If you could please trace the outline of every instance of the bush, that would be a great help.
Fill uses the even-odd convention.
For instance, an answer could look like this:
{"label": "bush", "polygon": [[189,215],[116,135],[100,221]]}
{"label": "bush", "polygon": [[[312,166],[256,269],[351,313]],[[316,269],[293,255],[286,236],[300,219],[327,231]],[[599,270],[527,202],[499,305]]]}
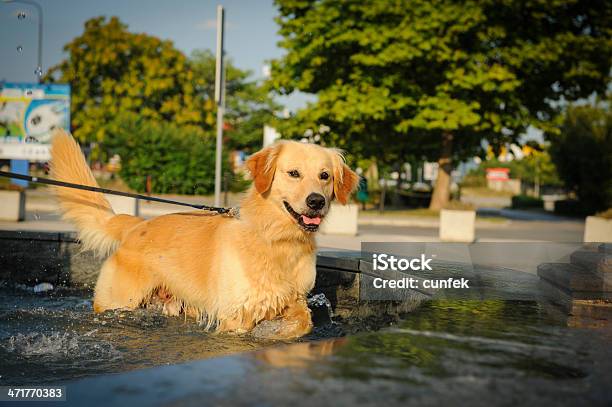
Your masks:
{"label": "bush", "polygon": [[566,200],[561,200],[555,201],[554,206],[554,213],[558,215],[573,217],[581,217],[585,216],[589,213],[583,206],[581,202],[577,200],[568,199]]}
{"label": "bush", "polygon": [[596,216],[606,219],[611,220],[612,218],[612,208],[610,208],[606,210],[596,214]]}
{"label": "bush", "polygon": [[214,191],[215,144],[211,137],[207,137],[201,128],[191,126],[187,127],[180,127],[170,123],[150,121],[132,114],[124,114],[113,122],[111,135],[105,146],[110,152],[119,154],[121,158],[120,176],[129,187],[140,192],[145,191],[146,175],[152,176],[152,193],[197,194],[208,194]]}
{"label": "bush", "polygon": [[558,176],[556,167],[552,162],[548,150],[548,146],[538,146],[539,149],[532,148],[528,155],[520,159],[515,159],[511,161],[501,161],[496,158],[491,159],[481,162],[479,166],[469,171],[465,176],[461,182],[462,187],[483,187],[487,186],[486,175],[487,168],[508,168],[510,171],[510,177],[514,179],[519,178],[525,183],[533,184],[538,183],[543,186],[545,185],[557,187],[563,185]]}
{"label": "bush", "polygon": [[556,135],[548,134],[551,144],[551,155],[567,188],[575,192],[580,202],[585,214],[592,214],[596,212],[605,210],[612,206],[612,111],[604,107],[584,106],[577,106],[568,108],[563,124]]}
{"label": "bush", "polygon": [[511,198],[512,204],[512,209],[538,208],[543,208],[543,202],[541,199],[526,195],[516,195]]}

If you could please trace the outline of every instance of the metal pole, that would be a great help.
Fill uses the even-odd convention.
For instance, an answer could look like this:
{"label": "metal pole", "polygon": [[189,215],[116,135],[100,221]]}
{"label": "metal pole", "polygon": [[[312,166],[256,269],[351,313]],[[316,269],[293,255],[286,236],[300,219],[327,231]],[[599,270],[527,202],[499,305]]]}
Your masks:
{"label": "metal pole", "polygon": [[43,70],[42,69],[43,38],[43,16],[42,7],[36,3],[32,2],[38,10],[39,15],[38,28],[38,64],[35,72],[37,77],[38,82],[40,83],[42,79]]}
{"label": "metal pole", "polygon": [[38,13],[38,42],[37,65],[35,72],[34,70],[37,80],[40,84],[43,73],[42,66],[43,40],[43,11],[41,6],[37,2],[29,0],[4,0],[4,3],[20,3],[30,5],[36,8]]}
{"label": "metal pole", "polygon": [[224,64],[224,10],[222,5],[217,5],[217,33],[216,56],[215,98],[217,105],[216,151],[215,172],[215,206],[220,206],[221,202],[221,184],[222,162],[223,119],[224,115],[225,100],[224,89],[225,85]]}

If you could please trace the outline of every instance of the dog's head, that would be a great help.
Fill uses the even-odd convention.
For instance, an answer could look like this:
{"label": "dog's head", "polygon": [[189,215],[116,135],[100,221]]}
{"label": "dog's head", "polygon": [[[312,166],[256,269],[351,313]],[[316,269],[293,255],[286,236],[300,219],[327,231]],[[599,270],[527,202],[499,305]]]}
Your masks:
{"label": "dog's head", "polygon": [[339,150],[324,148],[317,145],[290,141],[282,141],[260,151],[249,158],[246,165],[252,176],[256,191],[263,197],[279,208],[303,230],[309,232],[317,231],[322,220],[328,213],[331,201],[336,199],[343,204],[347,203],[351,194],[357,186],[359,178],[345,163],[342,155]]}

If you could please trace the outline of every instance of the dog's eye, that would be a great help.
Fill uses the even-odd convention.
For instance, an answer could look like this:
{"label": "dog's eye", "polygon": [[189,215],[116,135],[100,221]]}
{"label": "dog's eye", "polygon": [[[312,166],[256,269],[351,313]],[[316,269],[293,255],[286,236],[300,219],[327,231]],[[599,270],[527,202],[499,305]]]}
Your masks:
{"label": "dog's eye", "polygon": [[320,175],[320,179],[322,180],[326,180],[329,179],[329,173],[327,172],[322,172]]}
{"label": "dog's eye", "polygon": [[298,170],[290,170],[292,171],[288,171],[288,173],[291,177],[295,178],[299,178],[300,176],[300,174]]}

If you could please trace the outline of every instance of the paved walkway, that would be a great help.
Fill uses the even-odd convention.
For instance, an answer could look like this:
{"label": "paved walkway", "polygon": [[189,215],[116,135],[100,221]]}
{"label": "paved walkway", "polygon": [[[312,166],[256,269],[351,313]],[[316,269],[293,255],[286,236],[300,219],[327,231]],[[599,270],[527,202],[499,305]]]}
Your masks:
{"label": "paved walkway", "polygon": [[[583,238],[584,222],[558,217],[544,213],[536,213],[524,211],[485,208],[482,214],[497,217],[491,220],[481,219],[476,220],[476,240],[483,242],[487,241],[506,242],[514,241],[523,242],[529,241],[542,242],[548,241],[559,242],[580,242]],[[358,250],[362,242],[439,242],[438,235],[439,222],[437,217],[428,217],[381,215],[374,213],[361,213],[359,220],[359,232],[357,236],[328,235],[318,234],[317,239],[320,246],[325,247]],[[28,191],[26,222],[12,222],[0,221],[0,230],[70,231],[74,230],[73,226],[60,220],[56,201],[44,190]],[[183,211],[193,209],[155,203],[142,203],[141,212],[144,217],[158,216],[164,213]],[[181,197],[176,198],[190,202],[211,203],[207,197]],[[230,199],[230,205],[235,205],[239,198],[234,194]]]}

